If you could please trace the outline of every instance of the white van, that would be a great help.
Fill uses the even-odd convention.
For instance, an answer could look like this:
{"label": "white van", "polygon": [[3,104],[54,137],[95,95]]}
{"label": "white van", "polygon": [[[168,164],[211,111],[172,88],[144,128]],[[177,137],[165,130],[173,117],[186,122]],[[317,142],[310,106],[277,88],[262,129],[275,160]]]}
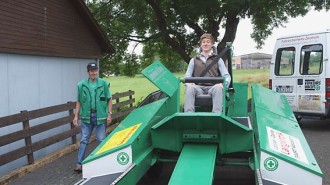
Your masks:
{"label": "white van", "polygon": [[304,116],[320,117],[321,119],[330,118],[330,60],[330,30],[327,31],[283,37],[277,39],[272,58],[270,68],[269,88],[285,95],[298,121]]}

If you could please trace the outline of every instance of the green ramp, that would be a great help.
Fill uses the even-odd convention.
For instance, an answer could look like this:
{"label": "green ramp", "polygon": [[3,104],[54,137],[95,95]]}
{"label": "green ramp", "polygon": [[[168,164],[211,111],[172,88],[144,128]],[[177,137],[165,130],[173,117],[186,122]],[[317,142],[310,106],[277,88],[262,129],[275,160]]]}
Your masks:
{"label": "green ramp", "polygon": [[180,185],[184,184],[195,185],[211,185],[213,181],[213,176],[215,164],[217,149],[217,144],[185,144],[183,148],[178,161],[176,165],[170,180],[169,185]]}
{"label": "green ramp", "polygon": [[260,179],[263,184],[272,184],[276,181],[276,184],[282,184],[299,185],[303,184],[314,185],[321,185],[323,174],[300,128],[291,109],[287,100],[284,95],[275,92],[256,84],[252,84],[252,119],[253,129],[255,133],[256,147],[255,152],[256,158],[255,169],[260,175]]}

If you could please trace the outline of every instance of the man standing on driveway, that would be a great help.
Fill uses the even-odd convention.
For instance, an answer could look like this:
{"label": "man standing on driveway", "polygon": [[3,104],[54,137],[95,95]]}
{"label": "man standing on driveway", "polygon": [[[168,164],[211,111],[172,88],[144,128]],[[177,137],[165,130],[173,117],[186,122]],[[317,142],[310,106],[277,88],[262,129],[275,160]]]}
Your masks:
{"label": "man standing on driveway", "polygon": [[78,83],[78,93],[74,119],[73,120],[73,124],[78,127],[78,119],[82,120],[80,126],[81,130],[81,137],[76,166],[74,170],[78,172],[82,172],[82,161],[84,160],[87,147],[91,136],[94,129],[95,129],[96,138],[99,143],[105,139],[106,135],[106,128],[107,124],[110,124],[112,120],[111,116],[112,112],[112,95],[109,89],[110,83],[98,77],[99,73],[97,63],[89,63],[87,66],[87,71],[89,78],[83,80]]}

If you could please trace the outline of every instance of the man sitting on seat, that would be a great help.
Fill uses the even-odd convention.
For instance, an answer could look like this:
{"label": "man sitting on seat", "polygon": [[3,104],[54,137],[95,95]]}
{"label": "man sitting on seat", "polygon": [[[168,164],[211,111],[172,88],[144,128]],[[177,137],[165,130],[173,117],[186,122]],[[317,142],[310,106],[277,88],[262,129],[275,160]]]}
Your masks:
{"label": "man sitting on seat", "polygon": [[[185,96],[184,111],[187,112],[195,112],[195,96],[203,94],[208,94],[212,96],[212,100],[213,104],[212,112],[217,113],[221,113],[222,111],[223,84],[221,83],[213,85],[214,84],[201,84],[187,83],[186,86]],[[213,53],[213,49],[214,39],[211,34],[206,33],[201,36],[199,43],[201,50],[200,54],[190,60],[185,76],[186,77],[201,77],[202,72],[207,66],[211,64],[214,58],[216,58],[216,54]],[[222,59],[220,58],[217,63],[214,64],[207,72],[203,77],[226,77],[226,84],[228,88],[231,78],[225,65]]]}

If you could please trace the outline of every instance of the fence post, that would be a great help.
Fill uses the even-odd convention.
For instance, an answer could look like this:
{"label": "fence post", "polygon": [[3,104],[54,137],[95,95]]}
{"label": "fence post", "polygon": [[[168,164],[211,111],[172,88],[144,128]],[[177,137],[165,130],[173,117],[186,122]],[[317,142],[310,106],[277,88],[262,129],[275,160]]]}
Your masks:
{"label": "fence post", "polygon": [[32,142],[30,129],[29,120],[29,112],[27,110],[23,110],[22,112],[21,110],[22,117],[24,118],[23,125],[23,129],[26,130],[28,134],[26,138],[25,136],[25,144],[28,150],[27,157],[28,160],[28,164],[32,164],[34,163],[34,159],[32,146]]}
{"label": "fence post", "polygon": [[[132,95],[129,95],[129,100],[130,100],[134,97]],[[131,102],[130,107],[133,107],[133,103],[132,104]],[[128,91],[131,92],[131,90]]]}
{"label": "fence post", "polygon": [[[75,128],[74,124],[73,123],[73,118],[74,114],[73,109],[70,108],[69,110],[69,114],[72,119],[71,118],[70,126],[71,130]],[[73,134],[75,135],[72,135],[71,140],[72,138],[72,144],[78,143],[77,142],[77,134]],[[70,101],[66,103],[68,104],[67,105],[70,107],[70,104],[73,102]]]}
{"label": "fence post", "polygon": [[[115,100],[117,105],[119,102],[119,98],[116,98]],[[120,113],[118,112],[120,112],[120,108],[119,106],[116,110],[116,112]]]}

